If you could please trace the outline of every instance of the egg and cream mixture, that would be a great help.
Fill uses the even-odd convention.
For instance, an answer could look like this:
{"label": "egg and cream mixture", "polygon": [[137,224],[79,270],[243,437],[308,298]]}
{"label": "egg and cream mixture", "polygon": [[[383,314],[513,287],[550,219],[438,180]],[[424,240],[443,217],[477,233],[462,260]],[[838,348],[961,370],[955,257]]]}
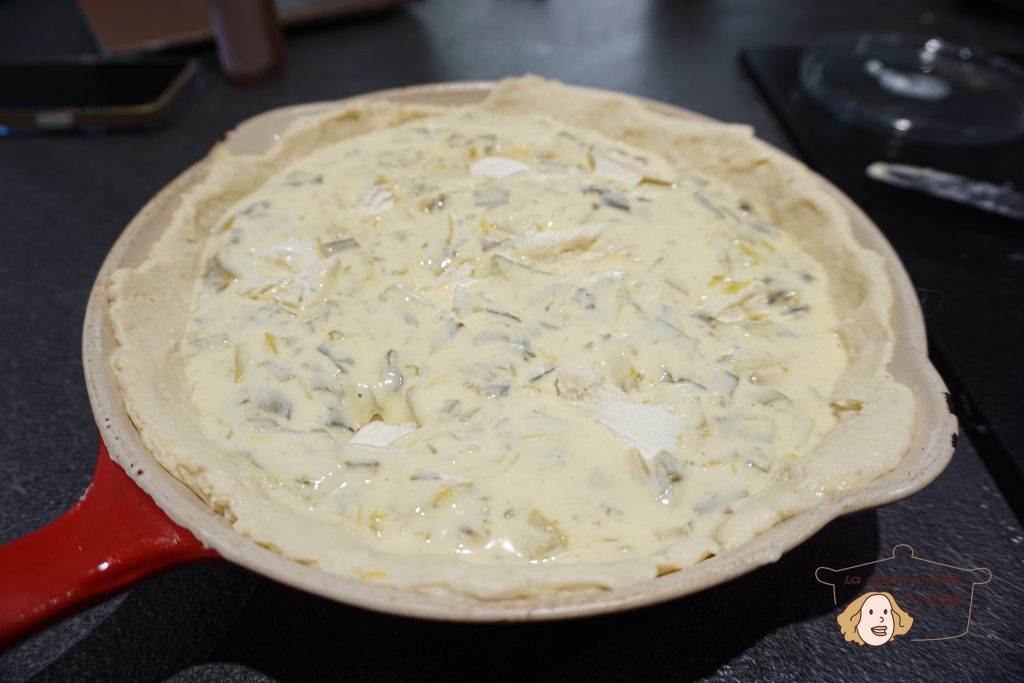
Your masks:
{"label": "egg and cream mixture", "polygon": [[[112,289],[112,317],[122,347],[115,359],[129,411],[156,457],[247,535],[291,558],[365,580],[499,598],[574,587],[612,587],[672,572],[737,545],[829,493],[854,488],[891,469],[905,450],[913,417],[910,394],[884,372],[889,342],[864,343],[888,292],[845,313],[837,284],[785,224],[718,179],[659,153],[547,113],[470,107],[447,110],[372,109],[366,120],[390,110],[392,118],[325,142],[322,135],[254,180],[239,158],[230,158],[236,180],[208,179],[216,211],[186,202],[172,230],[141,269],[119,272]],[[167,295],[158,273],[194,261],[191,277],[166,277],[188,287],[163,317],[143,310]],[[178,390],[186,404],[152,407]],[[859,263],[853,251],[842,270],[847,281]],[[157,369],[145,379],[143,359]],[[223,192],[237,181],[246,191]],[[851,443],[868,455],[851,457]]]}
{"label": "egg and cream mixture", "polygon": [[606,561],[651,552],[681,537],[709,535],[738,502],[761,487],[774,468],[798,458],[836,422],[828,398],[845,364],[823,269],[776,228],[753,217],[727,188],[596,134],[543,118],[467,114],[360,136],[321,150],[282,171],[236,206],[212,229],[182,350],[192,399],[209,439],[257,466],[302,505],[370,542],[398,552],[457,554],[472,562],[516,563]]}

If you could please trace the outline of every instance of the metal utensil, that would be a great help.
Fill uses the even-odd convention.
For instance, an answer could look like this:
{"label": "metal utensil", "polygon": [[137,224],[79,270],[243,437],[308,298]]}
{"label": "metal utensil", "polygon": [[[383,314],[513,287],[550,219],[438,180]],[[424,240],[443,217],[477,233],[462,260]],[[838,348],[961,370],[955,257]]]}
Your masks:
{"label": "metal utensil", "polygon": [[999,185],[945,172],[930,168],[901,164],[893,164],[878,161],[871,164],[866,168],[866,174],[872,179],[902,188],[914,190],[1019,220],[1024,220],[1024,194],[1014,189],[1009,185]]}

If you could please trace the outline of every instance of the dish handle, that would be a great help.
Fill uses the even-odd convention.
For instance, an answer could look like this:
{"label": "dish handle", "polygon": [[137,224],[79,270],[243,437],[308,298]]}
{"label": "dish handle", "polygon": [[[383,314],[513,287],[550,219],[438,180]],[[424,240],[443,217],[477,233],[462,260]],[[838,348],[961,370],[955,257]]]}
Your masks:
{"label": "dish handle", "polygon": [[79,501],[49,525],[0,547],[0,651],[9,648],[53,623],[126,589],[135,582],[175,565],[202,559],[220,557],[216,551],[207,548],[190,532],[174,523],[110,456],[101,438],[98,457],[92,481]]}

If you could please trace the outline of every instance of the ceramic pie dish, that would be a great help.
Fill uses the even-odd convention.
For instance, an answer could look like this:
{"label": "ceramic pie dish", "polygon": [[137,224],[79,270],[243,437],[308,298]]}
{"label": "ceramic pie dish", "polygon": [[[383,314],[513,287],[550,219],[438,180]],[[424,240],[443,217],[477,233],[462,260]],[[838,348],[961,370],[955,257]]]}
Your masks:
{"label": "ceramic pie dish", "polygon": [[[143,444],[123,402],[120,388],[110,366],[117,345],[109,319],[107,290],[114,270],[138,266],[164,230],[183,193],[200,181],[210,161],[205,159],[185,172],[162,191],[131,222],[109,254],[99,274],[89,302],[84,330],[83,355],[89,395],[102,438],[111,456],[146,494],[138,505],[159,507],[148,529],[138,529],[139,535],[173,539],[158,546],[142,563],[149,569],[200,557],[218,556],[288,585],[346,603],[380,611],[416,617],[470,621],[535,620],[591,615],[669,600],[716,585],[776,559],[840,515],[890,503],[923,488],[943,470],[952,455],[956,424],[946,404],[946,388],[928,360],[923,322],[915,292],[899,260],[877,228],[853,203],[822,178],[813,177],[822,191],[832,197],[848,216],[857,243],[881,256],[894,293],[892,316],[894,350],[890,371],[894,379],[912,390],[916,403],[916,416],[909,449],[894,470],[860,489],[823,498],[816,505],[777,524],[742,545],[677,572],[610,591],[565,592],[545,597],[483,600],[455,594],[428,594],[340,577],[288,559],[241,534],[180,481],[166,472]],[[256,154],[268,149],[295,120],[345,106],[343,101],[292,106],[266,113],[240,124],[224,142],[232,154]],[[484,100],[494,87],[492,83],[453,83],[384,91],[363,97],[402,103],[447,106],[473,104]],[[115,547],[97,548],[84,563],[87,567],[105,563],[124,578],[101,586],[81,589],[75,594],[82,598],[106,593],[146,572],[121,570]],[[10,633],[54,617],[63,606],[25,616],[37,594],[4,611]],[[645,106],[663,115],[706,121],[694,113],[665,104],[640,100]],[[105,475],[108,480],[123,476],[119,471]],[[115,495],[133,495],[120,486]],[[164,514],[172,523],[161,527]],[[62,577],[65,582],[75,583],[74,577]]]}

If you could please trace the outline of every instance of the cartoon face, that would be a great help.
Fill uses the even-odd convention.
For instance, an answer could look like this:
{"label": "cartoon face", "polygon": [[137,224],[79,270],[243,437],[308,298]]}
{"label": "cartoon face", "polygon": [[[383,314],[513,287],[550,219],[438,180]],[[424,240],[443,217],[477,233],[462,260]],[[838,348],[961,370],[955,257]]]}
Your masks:
{"label": "cartoon face", "polygon": [[910,632],[915,618],[902,609],[891,594],[886,592],[868,592],[853,600],[836,619],[845,640],[859,645],[880,646],[899,636],[903,636]]}
{"label": "cartoon face", "polygon": [[889,641],[894,636],[894,629],[893,608],[888,598],[884,595],[879,594],[870,596],[864,603],[860,612],[860,620],[857,626],[857,632],[866,644],[873,646],[879,646]]}

